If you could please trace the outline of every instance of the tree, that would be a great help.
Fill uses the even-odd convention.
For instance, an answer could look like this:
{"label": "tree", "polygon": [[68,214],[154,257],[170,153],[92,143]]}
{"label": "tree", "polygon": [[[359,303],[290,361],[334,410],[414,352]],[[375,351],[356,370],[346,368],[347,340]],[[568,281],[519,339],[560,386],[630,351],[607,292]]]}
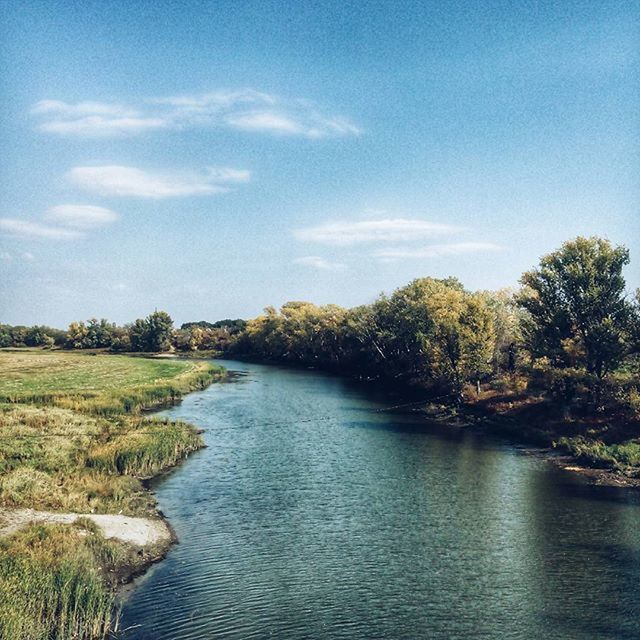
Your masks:
{"label": "tree", "polygon": [[132,324],[128,326],[129,341],[132,352],[143,352],[148,350],[148,326],[145,319],[136,319]]}
{"label": "tree", "polygon": [[173,330],[173,322],[170,316],[166,312],[160,311],[156,311],[143,319],[137,319],[129,328],[129,339],[132,351],[141,352],[153,352],[164,351],[170,349],[172,344]]}
{"label": "tree", "polygon": [[579,237],[574,240],[565,242],[560,249],[543,257],[538,268],[524,273],[520,281],[524,287],[517,300],[528,313],[523,329],[527,345],[534,357],[547,357],[555,367],[581,366],[600,381],[618,366],[625,354],[632,310],[625,298],[625,281],[621,271],[629,261],[629,252],[624,246],[615,247],[607,240],[596,237],[589,238]]}
{"label": "tree", "polygon": [[161,311],[156,311],[146,318],[148,329],[147,345],[150,351],[164,351],[170,348],[173,329],[173,321],[167,312]]}

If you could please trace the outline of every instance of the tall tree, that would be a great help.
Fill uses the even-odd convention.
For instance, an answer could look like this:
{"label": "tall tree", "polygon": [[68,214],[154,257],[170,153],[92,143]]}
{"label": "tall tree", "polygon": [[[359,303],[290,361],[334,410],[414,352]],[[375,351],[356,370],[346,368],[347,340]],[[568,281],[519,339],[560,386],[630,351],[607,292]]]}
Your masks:
{"label": "tall tree", "polygon": [[527,272],[521,278],[523,289],[518,297],[519,304],[529,313],[524,325],[524,334],[529,348],[534,356],[546,356],[556,366],[580,366],[601,380],[619,364],[627,347],[631,308],[625,297],[625,281],[621,271],[629,261],[629,252],[624,246],[613,246],[607,239],[578,237],[574,240],[565,242],[560,249],[543,257],[538,268]]}
{"label": "tall tree", "polygon": [[171,346],[171,342],[173,330],[173,321],[167,312],[161,311],[156,311],[146,318],[147,329],[147,350],[154,352],[167,350]]}

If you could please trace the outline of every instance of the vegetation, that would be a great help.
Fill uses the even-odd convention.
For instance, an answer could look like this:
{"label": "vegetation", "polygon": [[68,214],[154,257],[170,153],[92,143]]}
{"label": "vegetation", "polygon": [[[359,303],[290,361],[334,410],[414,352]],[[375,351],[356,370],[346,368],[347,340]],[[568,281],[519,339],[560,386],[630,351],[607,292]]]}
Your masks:
{"label": "vegetation", "polygon": [[462,404],[485,413],[516,416],[527,425],[528,436],[551,444],[551,440],[582,458],[640,475],[640,461],[635,454],[640,428],[640,381],[639,377],[640,293],[632,300],[626,293],[622,269],[629,261],[628,251],[599,238],[576,238],[542,259],[538,268],[523,274],[520,292],[469,292],[455,279],[421,278],[369,304],[351,309],[300,302],[287,302],[279,311],[269,306],[263,315],[251,320],[231,344],[228,353],[321,368],[419,387],[455,405]]}
{"label": "vegetation", "polygon": [[115,567],[123,550],[117,545],[104,540],[95,526],[88,521],[77,525],[32,525],[0,543],[0,632],[3,638],[18,638],[26,640],[67,640],[71,638],[104,638],[112,627],[113,593],[104,577]]}
{"label": "vegetation", "polygon": [[[140,481],[168,468],[202,445],[200,434],[189,424],[142,416],[142,411],[179,398],[182,394],[204,386],[221,375],[221,370],[205,362],[173,361],[112,355],[93,355],[73,352],[32,350],[0,352],[0,443],[0,507],[27,507],[83,513],[122,513],[126,515],[155,515],[155,503]],[[113,571],[129,557],[125,547],[103,539],[88,521],[78,528],[33,525],[0,544],[0,637],[41,638],[103,638],[112,625]]]}
{"label": "vegetation", "polygon": [[[299,301],[265,309],[264,314],[250,321],[190,322],[175,330],[170,316],[161,310],[122,328],[103,319],[72,323],[66,333],[45,327],[0,327],[1,347],[38,346],[46,349],[0,351],[0,506],[71,510],[82,513],[153,514],[155,505],[140,480],[161,472],[201,445],[200,435],[188,424],[144,417],[142,411],[175,400],[192,389],[203,387],[221,374],[219,370],[204,362],[99,355],[85,350],[217,352],[315,367],[421,389],[453,410],[499,418],[512,432],[560,447],[583,462],[640,478],[640,292],[627,294],[622,270],[629,261],[629,251],[599,238],[576,238],[542,259],[538,267],[522,275],[520,291],[468,292],[457,279],[419,278],[370,304],[348,309]],[[42,638],[103,638],[112,626],[113,572],[128,554],[126,548],[104,540],[89,521],[74,527],[32,526],[0,543],[0,637]]]}
{"label": "vegetation", "polygon": [[71,322],[66,332],[43,326],[24,327],[20,326],[0,325],[0,348],[41,347],[48,348],[61,347],[72,350],[109,350],[115,352],[151,353],[176,350],[182,352],[200,352],[209,355],[219,354],[228,349],[230,344],[246,325],[245,320],[223,320],[211,323],[205,321],[185,323],[177,330],[173,328],[173,321],[167,313],[162,311],[156,311],[143,319],[137,319],[132,323],[121,327],[104,319],[92,318],[86,321]]}

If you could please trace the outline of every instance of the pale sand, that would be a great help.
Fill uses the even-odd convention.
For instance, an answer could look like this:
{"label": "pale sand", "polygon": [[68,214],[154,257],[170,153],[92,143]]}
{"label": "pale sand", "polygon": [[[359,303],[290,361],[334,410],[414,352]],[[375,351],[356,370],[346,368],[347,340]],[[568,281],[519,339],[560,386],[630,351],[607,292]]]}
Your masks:
{"label": "pale sand", "polygon": [[38,511],[31,509],[0,509],[0,536],[10,534],[31,522],[72,524],[79,517],[91,519],[101,530],[105,538],[116,538],[126,543],[142,547],[150,547],[158,544],[167,545],[172,541],[172,533],[165,521],[159,518],[152,519],[120,515],[96,514],[57,513]]}

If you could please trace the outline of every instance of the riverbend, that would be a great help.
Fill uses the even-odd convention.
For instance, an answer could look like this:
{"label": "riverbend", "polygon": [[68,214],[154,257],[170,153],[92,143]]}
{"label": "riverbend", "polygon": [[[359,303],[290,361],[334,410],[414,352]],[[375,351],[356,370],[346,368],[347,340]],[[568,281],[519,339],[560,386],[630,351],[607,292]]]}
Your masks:
{"label": "riverbend", "polygon": [[122,624],[125,640],[169,640],[277,638],[281,640],[355,638],[626,639],[639,638],[640,600],[640,495],[632,489],[596,486],[504,441],[469,431],[425,422],[424,417],[381,411],[394,400],[345,380],[313,372],[221,360],[237,377],[186,397],[182,404],[163,412],[167,417],[186,420],[205,430],[207,447],[153,486],[160,506],[174,527],[180,541],[161,562],[138,581],[123,605]]}

